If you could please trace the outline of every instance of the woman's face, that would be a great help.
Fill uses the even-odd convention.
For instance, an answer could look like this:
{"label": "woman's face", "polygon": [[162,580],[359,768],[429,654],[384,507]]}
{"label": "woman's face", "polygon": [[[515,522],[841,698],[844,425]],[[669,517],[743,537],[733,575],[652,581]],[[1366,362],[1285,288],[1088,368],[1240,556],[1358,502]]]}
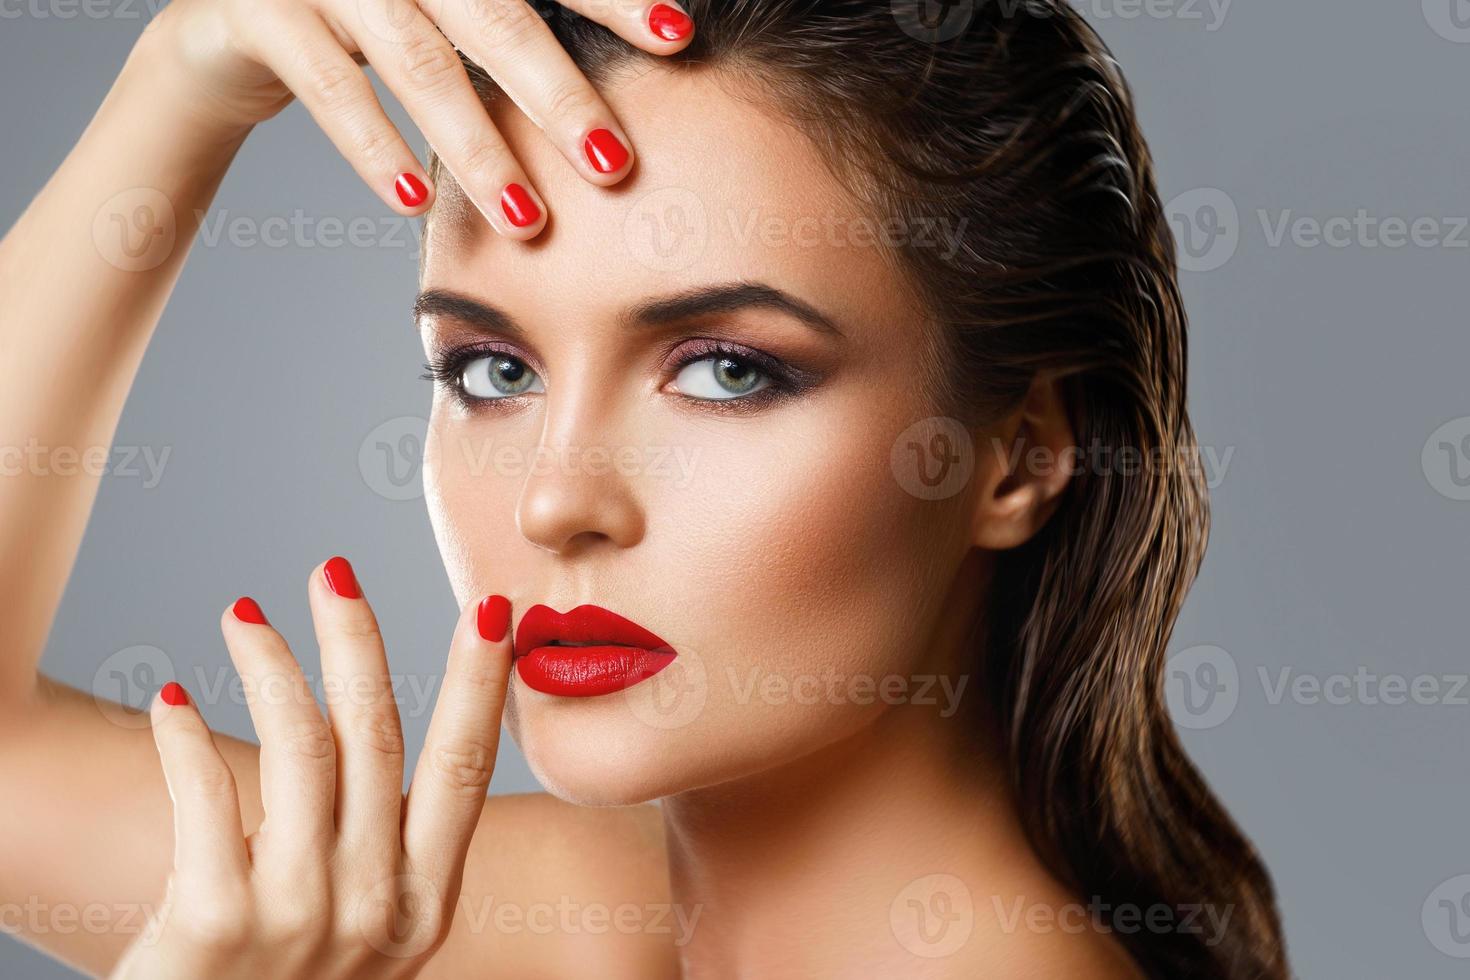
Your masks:
{"label": "woman's face", "polygon": [[[965,494],[923,500],[892,462],[901,433],[938,411],[924,401],[920,352],[931,330],[877,241],[886,231],[825,168],[814,145],[773,113],[726,93],[711,74],[650,69],[602,87],[639,153],[631,178],[609,190],[582,182],[520,111],[502,104],[493,113],[552,212],[547,229],[529,245],[500,239],[479,219],[456,219],[447,195],[427,237],[420,315],[426,350],[448,378],[437,384],[424,471],[431,520],[460,603],[496,591],[514,603],[513,630],[534,603],[561,611],[594,602],[656,633],[678,653],[662,672],[616,693],[577,698],[544,693],[513,672],[506,722],[540,781],[562,798],[589,804],[630,804],[763,771],[854,733],[896,702],[918,698],[926,676],[938,672],[960,611],[948,598],[971,544]],[[922,692],[944,710],[942,688]]]}

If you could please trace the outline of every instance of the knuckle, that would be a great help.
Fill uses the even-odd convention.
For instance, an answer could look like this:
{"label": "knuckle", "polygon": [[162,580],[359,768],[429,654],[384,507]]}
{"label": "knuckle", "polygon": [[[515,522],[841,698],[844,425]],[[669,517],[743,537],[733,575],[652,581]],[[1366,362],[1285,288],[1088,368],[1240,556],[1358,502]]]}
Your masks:
{"label": "knuckle", "polygon": [[297,759],[318,764],[335,758],[335,740],[326,723],[299,723],[286,732],[284,740],[284,747],[291,756]]}
{"label": "knuckle", "polygon": [[544,105],[548,119],[577,119],[591,115],[597,101],[587,86],[570,81],[563,81],[553,86],[547,94]]}
{"label": "knuckle", "polygon": [[404,754],[404,738],[399,720],[394,712],[374,711],[355,721],[352,727],[351,738],[354,744],[362,747],[377,755],[396,758]]}
{"label": "knuckle", "polygon": [[355,66],[332,60],[311,61],[305,66],[303,74],[308,93],[318,105],[329,112],[339,111],[361,103],[364,97],[365,77]]}
{"label": "knuckle", "polygon": [[229,800],[235,796],[236,788],[232,772],[224,765],[216,762],[199,766],[190,774],[188,782],[191,789],[199,798],[212,801]]}
{"label": "knuckle", "polygon": [[494,192],[493,197],[498,197],[500,185],[505,182],[500,179],[510,168],[510,157],[508,151],[496,140],[484,140],[462,146],[456,157],[458,164],[456,175],[462,184],[478,185]]}
{"label": "knuckle", "polygon": [[453,677],[454,685],[464,690],[476,698],[478,702],[485,700],[499,700],[505,693],[508,683],[508,673],[505,666],[487,663],[484,658],[464,658],[472,662],[457,664]]}
{"label": "knuckle", "polygon": [[322,907],[297,898],[273,903],[267,920],[262,925],[262,929],[272,941],[297,941],[323,935],[326,929],[322,914],[317,910]]}
{"label": "knuckle", "polygon": [[219,895],[211,895],[209,901],[188,902],[187,910],[175,910],[177,927],[191,945],[210,951],[226,953],[240,950],[249,943],[254,930],[248,903],[240,899]]}
{"label": "knuckle", "polygon": [[397,134],[383,126],[370,124],[359,127],[354,133],[351,147],[360,159],[375,162],[387,160],[391,157],[398,144]]}
{"label": "knuckle", "polygon": [[402,71],[409,84],[421,90],[438,91],[451,84],[463,74],[460,62],[452,47],[438,34],[414,37],[404,44],[401,56]]}
{"label": "knuckle", "polygon": [[446,785],[455,791],[470,795],[483,793],[490,782],[495,758],[484,742],[471,738],[457,738],[434,748],[431,762],[435,771]]}
{"label": "knuckle", "polygon": [[379,627],[375,617],[369,609],[354,610],[352,614],[346,616],[336,625],[335,630],[338,634],[349,639],[359,641],[381,641],[381,635]]}
{"label": "knuckle", "polygon": [[544,28],[539,14],[525,0],[469,0],[469,9],[472,17],[486,33],[486,40],[494,49],[503,53],[511,51],[528,41],[535,31]]}

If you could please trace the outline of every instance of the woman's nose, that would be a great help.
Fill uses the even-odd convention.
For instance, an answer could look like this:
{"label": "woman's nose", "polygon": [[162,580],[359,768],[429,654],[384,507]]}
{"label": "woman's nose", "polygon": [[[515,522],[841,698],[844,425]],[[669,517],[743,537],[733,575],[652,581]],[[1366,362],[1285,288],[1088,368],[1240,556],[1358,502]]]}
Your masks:
{"label": "woman's nose", "polygon": [[516,508],[516,522],[523,537],[538,547],[565,556],[602,542],[626,549],[643,537],[645,516],[635,493],[634,476],[622,462],[632,455],[627,440],[609,439],[613,427],[598,425],[592,407],[583,402],[582,407],[558,406],[572,410],[556,419],[550,416],[528,470]]}

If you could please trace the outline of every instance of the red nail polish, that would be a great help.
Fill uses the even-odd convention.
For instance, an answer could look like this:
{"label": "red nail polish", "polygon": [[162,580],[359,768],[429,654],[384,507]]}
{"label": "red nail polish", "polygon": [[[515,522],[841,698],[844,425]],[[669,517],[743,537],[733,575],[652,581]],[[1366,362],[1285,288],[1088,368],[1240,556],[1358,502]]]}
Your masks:
{"label": "red nail polish", "polygon": [[598,171],[604,173],[615,172],[627,162],[629,155],[627,150],[615,135],[609,129],[597,129],[589,133],[584,142],[584,151],[591,165]]}
{"label": "red nail polish", "polygon": [[234,616],[241,622],[260,625],[269,625],[260,605],[251,597],[242,597],[237,600],[232,609]]}
{"label": "red nail polish", "polygon": [[190,704],[187,693],[183,687],[177,683],[172,681],[165,684],[160,691],[160,697],[167,704],[171,706],[181,706]]}
{"label": "red nail polish", "polygon": [[336,556],[328,560],[324,567],[324,575],[329,586],[336,595],[346,598],[361,598],[361,592],[353,570],[349,562],[341,556]]}
{"label": "red nail polish", "polygon": [[427,198],[427,188],[414,174],[405,172],[399,175],[395,182],[395,189],[402,203],[408,207],[415,207],[423,203]]}
{"label": "red nail polish", "polygon": [[478,630],[482,638],[490,642],[500,642],[504,637],[509,624],[510,605],[508,599],[503,596],[491,594],[485,597],[479,605],[477,616]]}
{"label": "red nail polish", "polygon": [[658,36],[667,41],[677,41],[687,36],[693,27],[692,20],[683,10],[664,3],[657,3],[650,9],[648,21],[650,29]]}
{"label": "red nail polish", "polygon": [[517,183],[509,183],[503,190],[501,196],[502,209],[511,223],[517,227],[525,227],[534,223],[540,218],[541,212],[535,201],[524,187]]}

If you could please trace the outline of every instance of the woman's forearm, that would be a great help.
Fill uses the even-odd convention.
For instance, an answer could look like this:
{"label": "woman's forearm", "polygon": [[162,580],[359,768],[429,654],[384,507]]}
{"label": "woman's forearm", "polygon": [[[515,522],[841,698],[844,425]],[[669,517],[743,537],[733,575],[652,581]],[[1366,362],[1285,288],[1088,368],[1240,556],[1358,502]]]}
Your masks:
{"label": "woman's forearm", "polygon": [[37,665],[84,530],[120,414],[144,350],[182,266],[199,220],[249,129],[213,122],[188,101],[194,97],[162,45],[152,52],[145,33],[101,107],[63,163],[0,243],[0,540],[0,699],[24,698],[34,689]]}

